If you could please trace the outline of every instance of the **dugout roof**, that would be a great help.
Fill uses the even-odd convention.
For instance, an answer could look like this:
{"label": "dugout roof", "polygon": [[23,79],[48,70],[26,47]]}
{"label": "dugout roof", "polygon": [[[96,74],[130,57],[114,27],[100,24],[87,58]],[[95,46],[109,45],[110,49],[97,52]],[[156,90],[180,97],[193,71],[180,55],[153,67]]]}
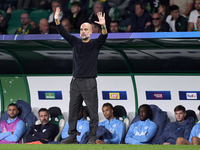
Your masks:
{"label": "dugout roof", "polygon": [[[109,34],[107,41],[101,49],[98,59],[98,70],[99,74],[118,74],[141,73],[200,73],[200,37],[198,32],[181,32],[179,33],[125,33]],[[0,74],[72,74],[72,49],[68,43],[58,34],[54,35],[0,35]],[[100,34],[93,34],[91,38],[96,38]],[[73,34],[78,37],[79,37],[79,34]]]}

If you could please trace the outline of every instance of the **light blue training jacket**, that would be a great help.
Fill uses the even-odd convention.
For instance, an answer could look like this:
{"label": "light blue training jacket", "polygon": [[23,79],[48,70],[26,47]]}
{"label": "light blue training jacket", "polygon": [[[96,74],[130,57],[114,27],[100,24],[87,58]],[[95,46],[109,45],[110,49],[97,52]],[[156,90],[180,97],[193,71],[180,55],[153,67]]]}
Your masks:
{"label": "light blue training jacket", "polygon": [[149,120],[151,119],[148,119],[144,121],[139,121],[135,123],[134,123],[130,126],[125,138],[125,143],[130,144],[150,144],[151,142],[151,140],[156,133],[157,129],[157,125],[153,122]]}

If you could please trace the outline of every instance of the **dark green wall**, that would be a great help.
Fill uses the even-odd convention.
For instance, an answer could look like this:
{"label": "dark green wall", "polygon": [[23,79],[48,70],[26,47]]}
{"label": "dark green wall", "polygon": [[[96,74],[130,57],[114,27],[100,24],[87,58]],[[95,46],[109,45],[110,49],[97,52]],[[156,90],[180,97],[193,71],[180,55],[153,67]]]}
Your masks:
{"label": "dark green wall", "polygon": [[27,89],[26,84],[23,77],[15,76],[11,77],[0,77],[1,83],[1,112],[3,112],[7,110],[7,106],[11,103],[15,103],[16,101],[20,99],[25,101],[29,103],[30,102],[29,97],[29,93],[27,93]]}

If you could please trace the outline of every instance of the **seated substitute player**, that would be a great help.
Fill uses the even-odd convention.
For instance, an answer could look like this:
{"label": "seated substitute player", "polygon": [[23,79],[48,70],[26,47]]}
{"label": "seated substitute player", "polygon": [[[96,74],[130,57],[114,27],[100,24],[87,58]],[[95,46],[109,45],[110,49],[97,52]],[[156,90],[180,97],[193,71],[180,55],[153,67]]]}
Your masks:
{"label": "seated substitute player", "polygon": [[138,112],[140,119],[140,121],[136,122],[131,125],[130,126],[125,138],[125,143],[130,144],[150,144],[151,142],[151,140],[156,133],[157,129],[157,125],[153,122],[151,121],[152,117],[152,111],[150,106],[146,104],[144,104],[140,106]]}
{"label": "seated substitute player", "polygon": [[21,138],[26,129],[25,127],[25,123],[20,119],[18,117],[19,111],[17,105],[13,103],[12,103],[8,105],[8,109],[7,111],[9,118],[0,122],[0,144],[20,143],[21,143],[20,137]]}
{"label": "seated substitute player", "polygon": [[[182,137],[177,138],[176,143],[178,145],[200,145],[200,124],[199,122],[194,126],[193,127],[190,133],[189,141],[186,139]],[[199,113],[200,116],[200,104],[198,107]]]}
{"label": "seated substitute player", "polygon": [[162,133],[160,137],[159,143],[164,145],[175,144],[178,137],[182,137],[188,140],[190,133],[191,130],[194,124],[194,119],[192,117],[185,120],[186,113],[185,109],[186,108],[181,105],[179,105],[174,108],[174,113],[176,120],[176,122],[171,122],[167,124]]}
{"label": "seated substitute player", "polygon": [[[89,122],[86,120],[87,116],[86,114],[83,106],[81,106],[81,108],[79,112],[79,116],[77,122],[77,130],[79,134],[76,137],[77,141],[73,143],[75,144],[80,143],[82,137],[88,130],[89,132]],[[62,139],[66,139],[69,137],[68,131],[69,127],[69,123],[67,121],[66,123],[61,134]],[[66,141],[64,140],[60,142],[62,143],[60,144],[68,144],[64,142]]]}
{"label": "seated substitute player", "polygon": [[[124,137],[125,131],[125,124],[121,121],[115,118],[114,115],[114,111],[113,106],[109,103],[104,103],[102,107],[102,111],[104,116],[106,119],[105,121],[101,122],[100,122],[98,126],[105,126],[105,128],[109,130],[112,134],[112,139],[110,141],[111,144],[120,144],[123,137]],[[98,139],[96,140],[96,144],[105,144],[106,140],[107,139],[102,140]]]}

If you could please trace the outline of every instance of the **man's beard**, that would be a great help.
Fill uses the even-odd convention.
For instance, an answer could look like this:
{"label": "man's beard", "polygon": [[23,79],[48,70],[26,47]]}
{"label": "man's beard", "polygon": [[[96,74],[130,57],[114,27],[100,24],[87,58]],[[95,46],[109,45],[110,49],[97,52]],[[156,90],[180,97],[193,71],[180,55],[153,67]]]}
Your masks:
{"label": "man's beard", "polygon": [[23,25],[25,26],[29,24],[29,21],[28,23],[24,23]]}
{"label": "man's beard", "polygon": [[13,119],[17,117],[17,115],[11,116],[9,114],[9,118]]}
{"label": "man's beard", "polygon": [[42,121],[40,122],[43,124],[47,124],[49,122],[45,119]]}
{"label": "man's beard", "polygon": [[141,122],[142,121],[144,121],[148,119],[148,116],[145,117],[141,119],[140,117]]}
{"label": "man's beard", "polygon": [[88,40],[89,37],[84,37],[86,38],[82,38],[82,40]]}

